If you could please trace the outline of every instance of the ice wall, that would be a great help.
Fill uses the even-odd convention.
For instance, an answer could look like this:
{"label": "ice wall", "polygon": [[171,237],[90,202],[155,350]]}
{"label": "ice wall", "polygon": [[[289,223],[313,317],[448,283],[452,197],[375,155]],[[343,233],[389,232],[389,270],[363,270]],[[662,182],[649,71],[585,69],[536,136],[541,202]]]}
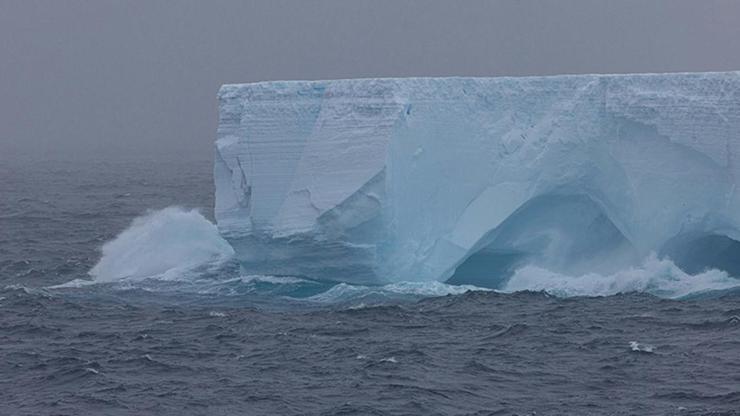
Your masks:
{"label": "ice wall", "polygon": [[[740,152],[740,72],[724,73],[562,76],[511,78],[428,78],[269,82],[223,86],[220,91],[220,114],[215,167],[217,224],[223,236],[232,244],[244,268],[254,273],[284,274],[361,283],[378,283],[401,280],[447,280],[496,286],[522,264],[533,264],[561,272],[606,272],[641,261],[652,252],[668,256],[691,251],[709,237],[723,239],[729,246],[740,237],[740,197],[735,190],[740,171],[735,159]],[[714,266],[702,258],[686,260],[694,268]]]}

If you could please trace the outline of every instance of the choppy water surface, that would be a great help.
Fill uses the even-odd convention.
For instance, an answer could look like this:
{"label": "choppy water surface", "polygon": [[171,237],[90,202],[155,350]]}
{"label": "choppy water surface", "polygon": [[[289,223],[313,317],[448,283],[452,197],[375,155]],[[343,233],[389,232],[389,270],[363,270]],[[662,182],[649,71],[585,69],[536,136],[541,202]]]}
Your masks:
{"label": "choppy water surface", "polygon": [[[586,280],[576,277],[558,276],[534,269],[520,271],[509,289],[545,289],[561,298],[541,292],[500,293],[438,283],[400,282],[380,287],[362,287],[275,276],[251,276],[239,270],[210,227],[212,192],[209,162],[127,163],[0,162],[0,415],[408,415],[571,414],[588,415],[740,415],[740,294],[732,278],[713,270],[693,277],[658,259],[651,259],[642,267]],[[200,214],[187,208],[164,208],[174,205],[200,208]],[[561,297],[581,294],[607,297]]]}

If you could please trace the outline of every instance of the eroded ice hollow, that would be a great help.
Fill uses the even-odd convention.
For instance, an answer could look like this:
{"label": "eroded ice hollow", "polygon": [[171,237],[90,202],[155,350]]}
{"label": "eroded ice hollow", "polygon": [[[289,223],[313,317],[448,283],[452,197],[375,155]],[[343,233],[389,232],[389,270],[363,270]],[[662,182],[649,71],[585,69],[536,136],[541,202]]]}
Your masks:
{"label": "eroded ice hollow", "polygon": [[511,78],[427,78],[268,82],[223,86],[220,91],[220,114],[215,167],[216,199],[215,214],[220,232],[232,244],[244,269],[250,273],[289,275],[366,284],[408,280],[437,280],[497,287],[520,265],[533,264],[564,273],[608,272],[640,262],[651,253],[669,257],[690,274],[715,266],[740,276],[740,160],[740,72],[719,73],[559,76]]}

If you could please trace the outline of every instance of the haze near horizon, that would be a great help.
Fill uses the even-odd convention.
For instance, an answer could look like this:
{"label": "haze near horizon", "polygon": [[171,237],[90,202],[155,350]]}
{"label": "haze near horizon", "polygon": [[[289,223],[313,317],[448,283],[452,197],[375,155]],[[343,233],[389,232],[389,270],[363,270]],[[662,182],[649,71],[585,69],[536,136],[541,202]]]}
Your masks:
{"label": "haze near horizon", "polygon": [[20,158],[93,160],[141,158],[211,160],[217,120],[216,92],[221,84],[270,80],[426,76],[482,76],[705,71],[740,70],[740,2],[728,1],[513,1],[289,1],[131,1],[29,1],[7,0],[0,5],[0,159]]}

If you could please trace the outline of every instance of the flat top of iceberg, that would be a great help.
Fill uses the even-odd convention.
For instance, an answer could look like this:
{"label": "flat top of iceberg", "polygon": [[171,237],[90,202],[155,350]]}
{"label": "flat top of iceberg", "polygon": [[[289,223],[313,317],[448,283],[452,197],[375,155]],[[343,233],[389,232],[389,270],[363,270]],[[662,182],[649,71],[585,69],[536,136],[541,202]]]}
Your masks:
{"label": "flat top of iceberg", "polygon": [[740,70],[734,71],[681,72],[648,73],[603,73],[537,75],[515,76],[494,76],[490,77],[480,76],[466,76],[394,77],[339,78],[335,79],[303,80],[269,80],[241,83],[231,83],[223,84],[219,91],[219,95],[235,89],[283,86],[314,84],[312,85],[322,85],[328,83],[359,83],[380,82],[394,84],[425,82],[444,82],[485,81],[518,81],[522,82],[533,81],[550,81],[554,79],[564,79],[575,78],[582,79],[605,78],[659,77],[713,77],[740,76]]}

